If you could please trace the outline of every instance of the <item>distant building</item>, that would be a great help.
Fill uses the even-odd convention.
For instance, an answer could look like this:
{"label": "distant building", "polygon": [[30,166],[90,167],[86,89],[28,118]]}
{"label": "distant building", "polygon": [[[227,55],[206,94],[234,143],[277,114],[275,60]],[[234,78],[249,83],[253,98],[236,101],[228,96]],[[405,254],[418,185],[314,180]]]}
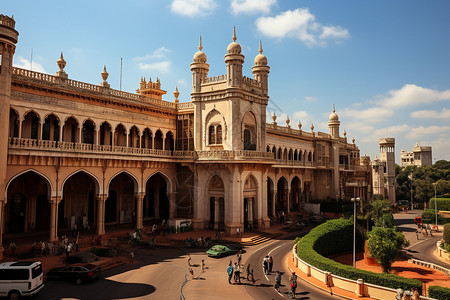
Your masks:
{"label": "distant building", "polygon": [[382,195],[385,199],[389,199],[392,205],[396,203],[395,184],[396,184],[395,171],[395,138],[382,138],[379,140],[380,150],[380,158],[375,158],[372,164],[372,172],[373,194],[378,194]]}
{"label": "distant building", "polygon": [[401,152],[401,167],[403,168],[407,166],[431,166],[432,164],[432,147],[430,146],[421,146],[417,143],[412,150],[410,153],[403,149]]}

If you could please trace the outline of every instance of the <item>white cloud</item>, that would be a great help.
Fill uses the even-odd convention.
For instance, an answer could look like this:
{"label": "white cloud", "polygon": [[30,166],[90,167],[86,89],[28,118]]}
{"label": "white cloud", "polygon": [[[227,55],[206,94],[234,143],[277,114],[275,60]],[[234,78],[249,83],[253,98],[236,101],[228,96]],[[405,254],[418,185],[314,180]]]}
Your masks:
{"label": "white cloud", "polygon": [[201,15],[205,15],[211,12],[216,6],[215,0],[173,0],[170,6],[172,12],[178,14],[185,16],[194,17]]}
{"label": "white cloud", "polygon": [[345,116],[351,117],[358,120],[363,120],[366,122],[371,122],[371,123],[384,121],[388,118],[392,117],[393,113],[394,112],[390,109],[383,107],[372,107],[365,109],[361,110],[353,109],[344,109],[342,115]]}
{"label": "white cloud", "polygon": [[171,50],[163,46],[155,50],[151,53],[141,57],[137,57],[133,58],[133,60],[138,61],[142,61],[154,59],[159,59],[166,58],[168,53],[172,52],[171,51]]}
{"label": "white cloud", "polygon": [[348,30],[337,26],[325,26],[315,21],[315,16],[306,8],[300,8],[298,9],[285,11],[274,17],[261,17],[256,20],[256,25],[259,31],[270,37],[277,38],[282,38],[286,37],[297,38],[303,42],[309,47],[316,45],[326,46],[326,40],[331,39],[337,40],[350,37],[349,36]]}
{"label": "white cloud", "polygon": [[[28,60],[20,56],[19,56],[14,59],[14,61],[13,66],[16,67],[30,70],[31,68],[31,62]],[[42,65],[36,62],[33,62],[32,69],[32,71],[38,71],[36,72],[46,73],[46,72]]]}
{"label": "white cloud", "polygon": [[431,142],[430,144],[432,147],[433,159],[433,163],[435,162],[434,159],[435,158],[438,160],[442,160],[442,159],[450,161],[450,151],[447,150],[450,149],[450,139],[448,138],[441,138]]}
{"label": "white cloud", "polygon": [[408,139],[415,140],[421,140],[425,138],[429,138],[430,136],[439,137],[443,137],[447,135],[450,130],[450,126],[437,126],[432,126],[427,127],[419,126],[421,127],[412,128],[407,132],[405,137]]}
{"label": "white cloud", "polygon": [[441,112],[434,110],[425,110],[415,111],[411,113],[411,117],[413,118],[432,119],[450,119],[450,109],[444,108],[443,107]]}
{"label": "white cloud", "polygon": [[182,86],[187,86],[187,83],[185,79],[180,79],[176,81],[178,82],[177,83]]}
{"label": "white cloud", "polygon": [[145,63],[139,62],[137,65],[140,70],[147,71],[154,71],[154,70],[158,71],[162,73],[166,73],[169,72],[171,64],[171,62],[169,61],[161,61],[163,62]]}
{"label": "white cloud", "polygon": [[435,102],[446,100],[450,100],[450,90],[439,91],[421,87],[413,84],[405,84],[401,89],[397,90],[392,90],[388,92],[389,96],[381,100],[381,105],[391,108],[395,108],[408,107],[416,105],[425,104],[429,104]]}
{"label": "white cloud", "polygon": [[257,13],[263,13],[265,14],[270,12],[271,8],[272,5],[276,4],[277,0],[232,0],[231,3],[231,7],[233,14],[246,13],[252,14]]}
{"label": "white cloud", "polygon": [[311,96],[307,96],[303,99],[306,101],[316,101],[319,99],[316,97]]}

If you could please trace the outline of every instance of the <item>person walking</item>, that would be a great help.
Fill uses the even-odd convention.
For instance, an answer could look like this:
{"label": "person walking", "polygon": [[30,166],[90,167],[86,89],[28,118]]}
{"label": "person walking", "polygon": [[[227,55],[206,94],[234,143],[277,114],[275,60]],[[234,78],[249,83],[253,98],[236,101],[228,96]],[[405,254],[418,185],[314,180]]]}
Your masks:
{"label": "person walking", "polygon": [[201,268],[202,272],[205,272],[206,268],[206,266],[204,260],[202,260],[202,263]]}
{"label": "person walking", "polygon": [[45,255],[46,247],[45,241],[41,241],[40,244],[41,254],[39,255],[43,256]]}
{"label": "person walking", "polygon": [[268,264],[269,258],[267,255],[263,260],[263,264],[264,274],[267,274],[268,270]]}
{"label": "person walking", "polygon": [[246,278],[249,282],[250,271],[251,273],[250,269],[251,271],[250,266],[250,264],[248,264],[246,270]]}
{"label": "person walking", "polygon": [[297,280],[297,276],[294,271],[290,278],[291,289],[294,299],[296,294]]}
{"label": "person walking", "polygon": [[239,282],[237,283],[241,284],[240,277],[240,265],[236,263],[235,262],[235,267],[234,272],[235,282]]}
{"label": "person walking", "polygon": [[231,280],[233,276],[233,268],[231,262],[230,262],[228,267],[227,268],[228,280],[229,284],[231,284]]}
{"label": "person walking", "polygon": [[188,255],[188,260],[187,258],[188,264],[188,266],[191,266],[191,257],[192,256]]}
{"label": "person walking", "polygon": [[242,256],[241,250],[239,250],[237,254],[237,258],[238,264],[239,266],[241,264]]}
{"label": "person walking", "polygon": [[279,290],[280,285],[281,287],[281,278],[282,278],[280,273],[281,272],[277,271],[275,277],[275,288],[278,292]]}
{"label": "person walking", "polygon": [[268,262],[268,269],[269,275],[272,271],[273,265],[273,260],[272,256],[270,256]]}

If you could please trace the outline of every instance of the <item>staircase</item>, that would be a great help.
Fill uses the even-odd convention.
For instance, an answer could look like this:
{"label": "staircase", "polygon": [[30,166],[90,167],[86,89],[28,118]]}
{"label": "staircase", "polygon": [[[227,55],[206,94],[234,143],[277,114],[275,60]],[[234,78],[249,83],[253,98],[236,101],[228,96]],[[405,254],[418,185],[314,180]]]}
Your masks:
{"label": "staircase", "polygon": [[265,232],[253,231],[258,234],[256,235],[253,237],[252,237],[250,241],[242,242],[241,243],[242,246],[253,246],[257,245],[262,244],[268,241],[276,238],[282,236],[282,234],[280,233],[267,233]]}

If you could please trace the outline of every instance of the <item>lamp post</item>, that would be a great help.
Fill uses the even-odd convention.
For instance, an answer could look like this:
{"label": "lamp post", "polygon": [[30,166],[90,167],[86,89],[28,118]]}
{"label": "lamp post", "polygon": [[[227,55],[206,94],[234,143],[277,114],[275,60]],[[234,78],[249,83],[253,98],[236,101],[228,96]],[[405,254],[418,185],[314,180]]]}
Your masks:
{"label": "lamp post", "polygon": [[434,187],[435,195],[435,210],[436,226],[436,232],[438,229],[438,223],[437,208],[436,193],[436,189],[437,183],[435,182],[433,183],[432,183]]}
{"label": "lamp post", "polygon": [[354,204],[354,223],[353,240],[353,268],[355,268],[356,264],[356,203],[360,201],[360,198],[358,197],[356,198],[351,198],[351,200]]}
{"label": "lamp post", "polygon": [[415,209],[414,208],[413,205],[413,173],[409,173],[411,174],[408,176],[411,182],[410,184],[410,188],[411,204],[411,210]]}

